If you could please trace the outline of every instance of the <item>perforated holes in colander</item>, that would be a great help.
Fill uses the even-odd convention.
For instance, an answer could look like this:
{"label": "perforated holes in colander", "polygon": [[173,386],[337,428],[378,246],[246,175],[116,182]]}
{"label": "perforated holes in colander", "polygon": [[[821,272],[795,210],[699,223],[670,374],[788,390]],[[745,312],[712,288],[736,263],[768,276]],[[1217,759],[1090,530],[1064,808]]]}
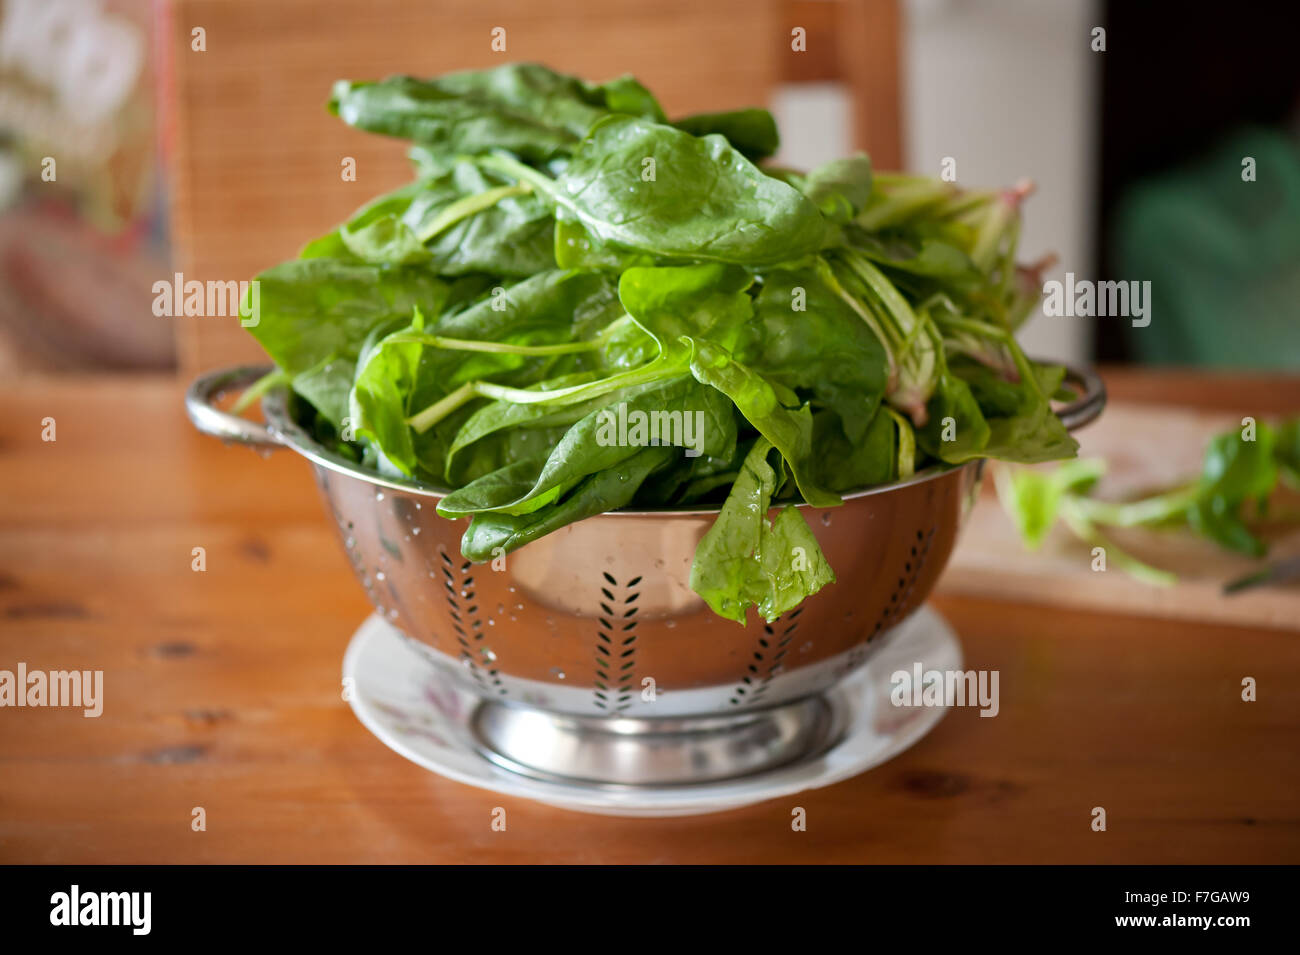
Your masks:
{"label": "perforated holes in colander", "polygon": [[440,550],[443,578],[449,614],[461,652],[459,658],[485,693],[493,691],[502,696],[507,694],[490,648],[483,645],[483,623],[475,597],[473,578],[470,574],[473,565],[467,561],[459,564],[444,550]]}
{"label": "perforated holes in colander", "polygon": [[347,520],[335,509],[334,516],[339,527],[344,533],[344,544],[347,555],[360,582],[373,603],[383,612],[384,610],[377,592],[374,587],[374,582],[366,567],[364,557],[355,534],[355,525],[351,520]]}
{"label": "perforated holes in colander", "polygon": [[729,702],[735,706],[756,704],[761,701],[773,679],[780,673],[791,642],[798,627],[797,619],[803,612],[803,608],[798,608],[790,613],[764,626],[762,636],[758,638],[757,645],[747,666],[747,673],[742,677]]}
{"label": "perforated holes in colander", "polygon": [[870,639],[875,637],[898,622],[913,592],[921,571],[925,564],[937,530],[934,525],[927,530],[917,530],[907,557],[898,573],[897,583],[872,632]]}
{"label": "perforated holes in colander", "polygon": [[621,587],[611,574],[603,572],[601,609],[595,647],[595,674],[593,703],[596,708],[612,713],[622,712],[629,707],[634,689],[636,653],[637,603],[641,593],[636,588],[644,578],[637,576]]}

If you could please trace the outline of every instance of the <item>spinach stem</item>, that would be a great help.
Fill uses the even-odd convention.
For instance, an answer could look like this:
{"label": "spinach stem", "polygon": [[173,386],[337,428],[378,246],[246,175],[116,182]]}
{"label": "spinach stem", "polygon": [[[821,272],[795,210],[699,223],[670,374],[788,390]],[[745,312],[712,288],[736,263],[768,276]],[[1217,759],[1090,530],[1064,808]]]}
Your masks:
{"label": "spinach stem", "polygon": [[892,382],[897,374],[897,362],[890,336],[886,335],[874,313],[846,291],[827,261],[819,257],[817,261],[818,272],[831,290],[849,306],[868,326],[880,342],[886,354],[889,377]]}
{"label": "spinach stem", "polygon": [[424,228],[418,232],[417,236],[422,243],[429,241],[460,221],[491,207],[504,198],[527,194],[533,190],[529,183],[520,183],[515,185],[501,186],[459,199],[449,204]]}
{"label": "spinach stem", "polygon": [[598,349],[601,343],[597,340],[541,345],[520,345],[487,341],[449,338],[433,335],[432,334],[395,334],[386,341],[394,343],[416,343],[447,350],[527,355],[534,356],[557,355],[588,351]]}
{"label": "spinach stem", "polygon": [[1011,249],[1013,254],[1018,231],[1020,202],[1034,190],[1033,183],[1027,181],[1000,192],[979,221],[976,238],[970,257],[977,267],[986,274],[990,272],[998,260],[1000,248],[1004,239],[1010,234],[1012,243]]}
{"label": "spinach stem", "polygon": [[[937,205],[952,196],[954,189],[949,183],[926,179],[921,179],[914,182],[907,182],[888,192],[882,192],[879,201],[871,202],[854,220],[857,225],[870,232],[906,221],[925,209]],[[876,181],[884,185],[887,181],[878,176]]]}
{"label": "spinach stem", "polygon": [[898,359],[898,376],[890,391],[890,400],[907,410],[917,425],[924,425],[926,420],[926,405],[933,391],[941,365],[941,355],[937,352],[934,339],[928,330],[932,323],[924,312],[917,314],[888,279],[868,258],[853,250],[842,252],[842,258],[852,274],[862,282],[868,295],[889,320],[887,326],[893,333],[893,347]]}
{"label": "spinach stem", "polygon": [[407,418],[407,423],[418,433],[424,433],[455,410],[476,397],[483,397],[520,404],[555,403],[570,403],[587,400],[623,388],[651,382],[668,377],[683,364],[679,357],[661,356],[639,368],[613,375],[598,381],[552,390],[520,389],[480,380],[466,383],[416,414]]}
{"label": "spinach stem", "polygon": [[276,368],[260,378],[243,392],[231,408],[231,413],[239,415],[273,388],[282,384],[287,384],[290,380],[288,373],[280,369]]}
{"label": "spinach stem", "polygon": [[1060,513],[1062,518],[1073,533],[1089,546],[1103,548],[1108,560],[1134,577],[1147,583],[1159,586],[1174,586],[1177,582],[1177,576],[1173,573],[1156,568],[1127,553],[1102,534],[1082,512],[1077,506],[1082,499],[1075,496],[1067,496],[1061,500]]}
{"label": "spinach stem", "polygon": [[894,421],[898,430],[897,467],[898,473],[898,480],[906,480],[914,474],[916,452],[914,431],[909,420],[885,404],[884,409]]}
{"label": "spinach stem", "polygon": [[1154,497],[1128,503],[1098,500],[1080,497],[1074,499],[1078,512],[1091,523],[1120,527],[1131,527],[1160,523],[1183,514],[1199,495],[1199,486],[1193,483]]}
{"label": "spinach stem", "polygon": [[507,155],[500,153],[493,153],[475,158],[475,160],[481,167],[512,176],[521,183],[526,183],[559,201],[561,197],[557,193],[554,180],[537,170]]}
{"label": "spinach stem", "polygon": [[564,343],[536,345],[523,345],[473,339],[461,339],[420,332],[395,333],[385,340],[390,343],[413,343],[448,350],[539,356],[567,354],[598,350],[604,347],[617,332],[632,322],[631,316],[625,314],[610,323],[591,339]]}
{"label": "spinach stem", "polygon": [[989,190],[971,190],[959,193],[946,200],[932,210],[932,214],[937,218],[946,219],[964,215],[990,202],[996,197],[996,192]]}
{"label": "spinach stem", "polygon": [[479,382],[467,382],[415,415],[407,418],[407,422],[416,432],[421,434],[463,405],[477,396],[476,388]]}
{"label": "spinach stem", "polygon": [[949,317],[936,319],[939,324],[950,328],[962,330],[997,341],[1006,347],[1010,354],[1023,383],[1045,401],[1049,399],[1042,391],[1031,364],[1019,347],[1012,333],[1006,329],[967,319]]}

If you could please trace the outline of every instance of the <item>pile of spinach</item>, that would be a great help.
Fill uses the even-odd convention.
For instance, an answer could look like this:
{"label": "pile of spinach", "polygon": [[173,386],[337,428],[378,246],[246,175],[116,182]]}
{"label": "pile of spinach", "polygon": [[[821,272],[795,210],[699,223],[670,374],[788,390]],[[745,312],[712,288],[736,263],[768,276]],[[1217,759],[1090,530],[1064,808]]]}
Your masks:
{"label": "pile of spinach", "polygon": [[[365,466],[448,490],[438,513],[471,519],[461,548],[471,560],[490,559],[585,517],[628,506],[718,507],[718,517],[698,549],[691,584],[717,613],[742,623],[751,604],[770,621],[835,579],[796,503],[834,507],[846,491],[907,478],[920,468],[989,457],[1028,462],[1071,457],[1077,448],[1048,404],[1061,387],[1063,369],[1033,364],[1019,350],[1012,334],[1039,298],[1041,282],[1014,261],[1022,189],[980,192],[921,177],[874,174],[866,155],[837,160],[806,173],[759,166],[779,146],[776,125],[765,110],[749,109],[668,120],[654,96],[630,76],[596,85],[533,64],[423,78],[336,83],[329,109],[354,127],[410,140],[414,181],[372,201],[292,260],[260,274],[260,322],[250,329],[279,367],[270,383],[288,382],[318,439]],[[697,447],[671,431],[657,443],[600,441],[601,427],[616,410],[701,415]]]}

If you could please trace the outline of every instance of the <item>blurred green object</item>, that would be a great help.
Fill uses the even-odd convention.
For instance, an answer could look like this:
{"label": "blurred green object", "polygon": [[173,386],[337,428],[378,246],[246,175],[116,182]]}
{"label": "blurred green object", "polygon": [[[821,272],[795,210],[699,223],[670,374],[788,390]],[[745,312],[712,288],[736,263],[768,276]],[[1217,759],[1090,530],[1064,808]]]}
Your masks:
{"label": "blurred green object", "polygon": [[[1144,363],[1294,370],[1300,367],[1300,147],[1282,131],[1254,128],[1233,136],[1202,161],[1136,185],[1118,205],[1115,236],[1116,262],[1115,278],[1151,280],[1152,322],[1142,329],[1122,324],[1135,358]],[[1255,181],[1243,181],[1246,157],[1255,159]]]}

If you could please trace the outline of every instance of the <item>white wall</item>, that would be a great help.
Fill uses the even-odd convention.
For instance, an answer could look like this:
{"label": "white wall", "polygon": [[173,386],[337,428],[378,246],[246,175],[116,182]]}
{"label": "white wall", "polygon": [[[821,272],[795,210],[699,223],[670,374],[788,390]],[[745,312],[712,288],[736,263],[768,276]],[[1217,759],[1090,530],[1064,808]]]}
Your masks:
{"label": "white wall", "polygon": [[[1100,4],[1090,0],[907,0],[905,7],[904,83],[905,163],[911,170],[938,175],[943,157],[955,157],[959,183],[975,186],[1008,184],[1027,176],[1039,187],[1024,210],[1020,260],[1031,262],[1050,250],[1058,253],[1059,265],[1044,279],[1057,278],[1072,270],[1079,278],[1093,274],[1094,182],[1099,149],[1094,137],[1093,119],[1099,94],[1100,54],[1091,51],[1091,30],[1100,24]],[[1088,318],[1031,318],[1021,337],[1027,351],[1035,356],[1077,360],[1089,354]]]}
{"label": "white wall", "polygon": [[[1019,259],[1030,262],[1053,250],[1060,263],[1044,280],[1072,271],[1081,278],[1092,275],[1094,180],[1098,153],[1093,120],[1099,93],[1099,56],[1090,49],[1092,28],[1099,25],[1100,4],[1094,0],[904,0],[904,163],[909,170],[938,176],[943,157],[954,157],[959,183],[975,187],[1006,185],[1030,177],[1038,190],[1025,206]],[[778,162],[804,169],[851,151],[850,114],[843,90],[832,84],[808,84],[780,89],[772,106],[784,136]],[[1021,337],[1030,355],[1078,361],[1091,350],[1088,318],[1047,318],[1040,314],[1030,319]]]}

